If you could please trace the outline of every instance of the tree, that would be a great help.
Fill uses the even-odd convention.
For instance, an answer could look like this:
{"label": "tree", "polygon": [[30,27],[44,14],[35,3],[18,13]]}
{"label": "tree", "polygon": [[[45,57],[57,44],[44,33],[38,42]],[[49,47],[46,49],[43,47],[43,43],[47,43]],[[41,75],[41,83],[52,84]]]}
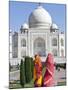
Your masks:
{"label": "tree", "polygon": [[20,70],[20,83],[22,86],[23,87],[24,87],[25,81],[25,70],[24,66],[24,62],[21,58]]}
{"label": "tree", "polygon": [[25,59],[25,71],[26,83],[28,83],[32,80],[32,76],[31,65],[31,61],[30,57],[26,56]]}
{"label": "tree", "polygon": [[9,65],[9,71],[11,71],[12,67],[10,62]]}
{"label": "tree", "polygon": [[31,59],[31,67],[32,77],[33,79],[33,74],[34,64],[32,56],[30,59]]}

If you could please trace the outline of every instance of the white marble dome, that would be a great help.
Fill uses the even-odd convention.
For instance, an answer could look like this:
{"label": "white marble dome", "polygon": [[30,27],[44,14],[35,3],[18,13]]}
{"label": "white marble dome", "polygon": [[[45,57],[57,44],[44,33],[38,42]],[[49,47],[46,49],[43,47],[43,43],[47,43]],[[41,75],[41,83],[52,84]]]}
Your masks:
{"label": "white marble dome", "polygon": [[42,6],[39,6],[30,14],[29,19],[29,26],[30,28],[33,27],[44,26],[47,25],[45,26],[50,25],[52,24],[52,19],[50,15]]}
{"label": "white marble dome", "polygon": [[58,29],[58,27],[54,22],[52,25],[52,29]]}

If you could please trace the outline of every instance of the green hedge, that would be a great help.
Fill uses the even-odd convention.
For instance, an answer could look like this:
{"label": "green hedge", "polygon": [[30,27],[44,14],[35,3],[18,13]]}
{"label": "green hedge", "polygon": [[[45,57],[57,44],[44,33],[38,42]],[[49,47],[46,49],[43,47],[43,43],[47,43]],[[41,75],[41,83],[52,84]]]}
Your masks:
{"label": "green hedge", "polygon": [[31,57],[26,56],[24,62],[22,61],[24,60],[21,60],[20,69],[20,82],[23,87],[24,87],[24,84],[27,83],[28,83],[32,80],[33,76],[33,71],[34,65],[33,58]]}
{"label": "green hedge", "polygon": [[58,69],[58,67],[66,69],[66,63],[62,64],[58,64],[56,65],[56,69]]}
{"label": "green hedge", "polygon": [[28,83],[32,80],[33,72],[33,59],[27,56],[25,58],[25,63],[24,61],[25,67],[25,71],[26,83]]}
{"label": "green hedge", "polygon": [[24,66],[24,62],[21,58],[20,70],[20,83],[22,86],[23,87],[24,87],[25,81],[25,70]]}
{"label": "green hedge", "polygon": [[33,79],[33,75],[34,63],[32,56],[30,59],[31,61],[31,67],[32,77]]}

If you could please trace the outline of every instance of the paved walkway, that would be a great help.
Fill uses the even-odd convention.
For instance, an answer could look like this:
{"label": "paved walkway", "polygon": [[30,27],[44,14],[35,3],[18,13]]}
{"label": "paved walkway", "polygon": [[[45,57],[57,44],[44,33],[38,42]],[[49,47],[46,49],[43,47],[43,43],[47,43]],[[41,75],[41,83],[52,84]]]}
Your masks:
{"label": "paved walkway", "polygon": [[10,72],[9,75],[9,80],[11,81],[16,80],[20,80],[20,72],[19,74],[20,70],[18,70],[16,71]]}
{"label": "paved walkway", "polygon": [[[66,79],[66,71],[64,69],[60,69],[60,71],[56,70],[55,71],[55,84],[56,86],[58,82],[64,82]],[[18,69],[17,71],[11,72],[10,73],[10,79],[9,77],[10,81],[16,80],[20,80],[20,72],[19,74],[20,71]]]}
{"label": "paved walkway", "polygon": [[59,82],[65,82],[66,78],[66,70],[62,69],[59,70],[61,71],[55,70],[55,80],[56,84]]}

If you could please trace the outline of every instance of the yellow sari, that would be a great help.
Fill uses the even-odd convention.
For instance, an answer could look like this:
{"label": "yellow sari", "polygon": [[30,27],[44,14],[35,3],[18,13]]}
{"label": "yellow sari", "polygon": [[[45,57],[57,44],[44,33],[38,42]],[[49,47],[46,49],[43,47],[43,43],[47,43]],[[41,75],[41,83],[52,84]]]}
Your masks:
{"label": "yellow sari", "polygon": [[34,84],[37,88],[38,87],[42,86],[42,64],[40,58],[39,54],[38,56],[37,54],[34,61],[34,75],[33,73],[34,77]]}

